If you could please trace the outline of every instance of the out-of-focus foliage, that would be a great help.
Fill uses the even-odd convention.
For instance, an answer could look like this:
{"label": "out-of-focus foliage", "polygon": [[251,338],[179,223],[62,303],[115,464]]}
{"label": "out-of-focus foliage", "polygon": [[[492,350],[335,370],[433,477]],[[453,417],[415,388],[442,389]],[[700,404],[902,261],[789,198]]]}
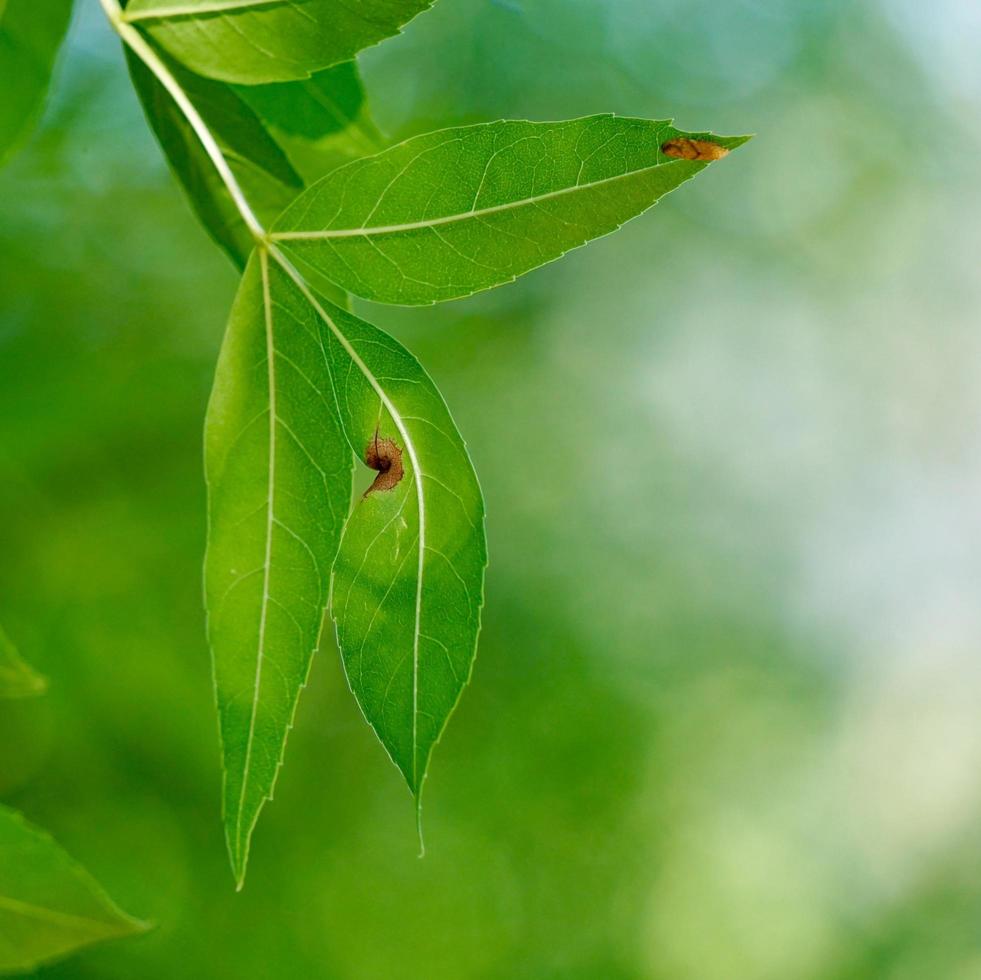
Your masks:
{"label": "out-of-focus foliage", "polygon": [[47,0],[41,5],[35,0],[0,0],[0,164],[21,143],[38,113],[48,88],[52,67],[70,20],[73,0]]}
{"label": "out-of-focus foliage", "polygon": [[16,812],[0,805],[0,973],[27,972],[44,962],[98,942],[139,932],[146,928],[122,912],[83,868],[74,861],[45,833],[30,825]]}
{"label": "out-of-focus foliage", "polygon": [[[177,977],[477,980],[965,980],[981,963],[979,642],[981,338],[977,332],[981,76],[967,3],[670,0],[463,0],[441,4],[363,62],[382,127],[400,136],[489,117],[552,119],[608,110],[758,134],[736,166],[720,166],[645,222],[497,293],[426,311],[385,311],[377,318],[426,362],[454,410],[483,480],[494,549],[478,672],[427,788],[427,859],[417,861],[409,798],[396,779],[379,778],[380,755],[344,685],[336,650],[325,644],[290,741],[291,762],[260,828],[246,892],[231,893],[221,842],[212,697],[199,582],[204,526],[200,423],[235,277],[185,208],[127,88],[117,44],[91,5],[83,5],[42,131],[0,178],[0,605],[9,631],[51,682],[47,699],[6,704],[0,714],[0,793],[86,861],[120,903],[160,922],[157,931],[42,971],[42,977],[167,980]],[[919,137],[910,120],[926,120],[944,139]]]}
{"label": "out-of-focus foliage", "polygon": [[12,643],[0,627],[0,699],[28,697],[42,693],[45,688],[45,680],[34,672],[19,655]]}

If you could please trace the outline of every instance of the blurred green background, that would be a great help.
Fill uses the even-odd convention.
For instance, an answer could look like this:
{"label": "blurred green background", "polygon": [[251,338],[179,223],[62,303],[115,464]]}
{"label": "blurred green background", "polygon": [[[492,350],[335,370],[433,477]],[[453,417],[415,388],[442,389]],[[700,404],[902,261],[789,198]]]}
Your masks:
{"label": "blurred green background", "polygon": [[55,834],[129,911],[158,923],[147,936],[94,950],[40,973],[47,978],[313,978],[329,980],[971,980],[981,977],[981,323],[981,7],[957,0],[443,0],[396,38],[362,60],[378,120],[392,136],[496,117],[552,119],[610,110],[758,139],[619,233],[495,293],[429,310],[362,309],[405,342],[436,377],[469,444],[487,496],[491,556],[484,627],[474,679],[434,757],[426,798],[427,858],[417,859],[411,799],[356,710],[330,643],[317,659],[276,795],[259,824],[245,892],[234,893],[219,824],[219,758],[199,581],[205,533],[200,436],[210,377],[237,277],[192,218],[146,127],[96,0],[82,0],[41,129],[0,177],[0,619],[25,656],[51,679],[50,695],[0,712],[0,797]]}

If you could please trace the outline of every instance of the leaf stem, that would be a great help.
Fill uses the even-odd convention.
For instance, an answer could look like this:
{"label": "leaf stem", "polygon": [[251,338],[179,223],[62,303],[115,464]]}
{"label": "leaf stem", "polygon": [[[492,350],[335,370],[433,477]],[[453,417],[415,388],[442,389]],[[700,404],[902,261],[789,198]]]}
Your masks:
{"label": "leaf stem", "polygon": [[172,97],[194,131],[230,195],[243,221],[257,243],[261,245],[266,241],[266,232],[248,202],[217,142],[208,127],[188,96],[162,59],[137,29],[128,22],[118,0],[100,0],[103,9],[112,27],[120,37],[155,76]]}

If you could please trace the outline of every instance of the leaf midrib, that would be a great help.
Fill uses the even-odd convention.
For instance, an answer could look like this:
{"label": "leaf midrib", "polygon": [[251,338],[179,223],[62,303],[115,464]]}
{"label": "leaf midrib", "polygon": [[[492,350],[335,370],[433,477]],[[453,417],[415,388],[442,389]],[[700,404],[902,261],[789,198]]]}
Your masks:
{"label": "leaf midrib", "polygon": [[[236,816],[236,853],[241,857],[243,815],[249,780],[261,683],[263,662],[265,657],[265,632],[270,595],[270,582],[272,562],[272,539],[274,522],[276,426],[276,406],[275,355],[272,320],[272,310],[267,252],[263,249],[259,251],[266,339],[269,395],[269,466],[267,504],[267,520],[264,563],[263,591],[260,615],[256,672],[250,721],[239,801]],[[254,819],[246,837],[246,847],[255,823]]]}
{"label": "leaf midrib", "polygon": [[338,238],[363,237],[401,233],[441,226],[535,204],[633,177],[640,176],[651,171],[689,162],[679,160],[666,163],[661,163],[583,184],[578,184],[515,201],[426,220],[390,225],[341,229],[325,229],[318,231],[301,231],[271,232],[269,239],[276,241],[324,240]]}

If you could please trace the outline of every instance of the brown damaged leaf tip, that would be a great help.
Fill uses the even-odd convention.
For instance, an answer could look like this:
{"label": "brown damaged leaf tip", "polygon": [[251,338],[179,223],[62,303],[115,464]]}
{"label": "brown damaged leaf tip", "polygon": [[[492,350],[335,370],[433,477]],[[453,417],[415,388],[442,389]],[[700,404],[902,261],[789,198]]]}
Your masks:
{"label": "brown damaged leaf tip", "polygon": [[390,491],[402,480],[404,473],[402,461],[402,450],[393,440],[386,438],[379,438],[377,429],[374,436],[365,449],[365,464],[379,473],[371,485],[364,493],[364,498],[377,491]]}
{"label": "brown damaged leaf tip", "polygon": [[670,157],[684,160],[709,162],[718,160],[727,155],[729,150],[721,145],[708,141],[678,137],[662,144],[661,149],[664,154]]}

